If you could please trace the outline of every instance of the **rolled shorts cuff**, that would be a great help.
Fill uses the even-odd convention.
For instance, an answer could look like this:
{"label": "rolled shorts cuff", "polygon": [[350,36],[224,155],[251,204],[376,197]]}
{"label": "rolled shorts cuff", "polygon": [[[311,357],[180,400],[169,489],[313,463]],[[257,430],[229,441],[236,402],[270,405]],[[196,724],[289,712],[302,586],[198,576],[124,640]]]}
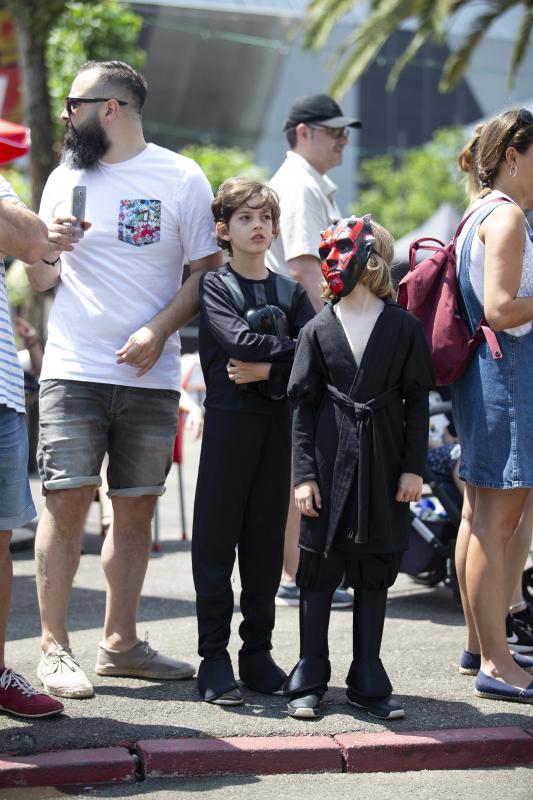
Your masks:
{"label": "rolled shorts cuff", "polygon": [[48,491],[52,491],[66,489],[72,489],[81,488],[87,486],[93,486],[97,488],[102,485],[102,480],[100,476],[80,476],[72,478],[63,478],[42,482],[42,494],[46,495]]}
{"label": "rolled shorts cuff", "polygon": [[24,510],[22,513],[9,517],[4,517],[0,516],[0,531],[10,531],[16,528],[21,527],[34,519],[38,515],[32,501]]}
{"label": "rolled shorts cuff", "polygon": [[138,487],[119,489],[111,489],[106,493],[110,497],[137,497],[149,495],[155,495],[160,496],[164,494],[166,490],[165,486],[149,486],[147,487]]}
{"label": "rolled shorts cuff", "polygon": [[471,486],[479,488],[496,489],[509,490],[522,488],[531,489],[533,488],[533,483],[530,481],[506,481],[500,482],[494,481],[494,482],[478,480],[467,475],[463,474],[459,470],[459,477]]}

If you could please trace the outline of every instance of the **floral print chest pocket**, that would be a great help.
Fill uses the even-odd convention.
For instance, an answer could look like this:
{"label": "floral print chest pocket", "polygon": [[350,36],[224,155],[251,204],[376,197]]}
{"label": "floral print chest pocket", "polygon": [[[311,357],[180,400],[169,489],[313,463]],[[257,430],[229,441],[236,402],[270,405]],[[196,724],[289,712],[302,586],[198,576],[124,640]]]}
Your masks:
{"label": "floral print chest pocket", "polygon": [[155,243],[160,241],[161,211],[161,201],[153,199],[129,199],[120,201],[118,224],[118,239],[128,244],[138,247]]}

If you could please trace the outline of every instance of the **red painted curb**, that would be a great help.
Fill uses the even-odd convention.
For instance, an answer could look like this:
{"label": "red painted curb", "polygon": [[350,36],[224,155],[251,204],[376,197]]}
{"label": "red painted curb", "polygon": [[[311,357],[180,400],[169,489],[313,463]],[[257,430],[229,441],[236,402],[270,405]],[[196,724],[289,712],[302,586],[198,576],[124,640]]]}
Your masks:
{"label": "red painted curb", "polygon": [[15,787],[57,786],[71,784],[131,782],[135,781],[135,766],[134,759],[126,749],[117,747],[100,748],[47,752],[26,756],[17,756],[0,754],[0,788]]}
{"label": "red painted curb", "polygon": [[163,775],[182,775],[243,774],[275,774],[301,772],[342,771],[342,759],[340,747],[328,736],[302,736],[275,737],[237,737],[214,739],[204,738],[147,740],[137,742],[136,751],[143,762],[146,777],[157,777]]}
{"label": "red painted curb", "polygon": [[488,728],[410,732],[403,733],[387,732],[372,734],[336,735],[334,739],[342,749],[348,772],[380,772],[413,771],[439,769],[462,769],[480,767],[526,764],[533,761],[533,740],[526,731],[515,727],[502,728]]}
{"label": "red painted curb", "polygon": [[[168,775],[263,774],[307,772],[341,772],[344,760],[348,772],[385,772],[436,769],[460,769],[533,763],[533,729],[523,730],[516,727],[479,729],[369,733],[332,736],[308,735],[273,737],[188,738],[138,741],[136,749],[148,778]],[[47,752],[26,756],[0,755],[0,788],[127,782],[135,782],[135,760],[125,747],[100,748]]]}

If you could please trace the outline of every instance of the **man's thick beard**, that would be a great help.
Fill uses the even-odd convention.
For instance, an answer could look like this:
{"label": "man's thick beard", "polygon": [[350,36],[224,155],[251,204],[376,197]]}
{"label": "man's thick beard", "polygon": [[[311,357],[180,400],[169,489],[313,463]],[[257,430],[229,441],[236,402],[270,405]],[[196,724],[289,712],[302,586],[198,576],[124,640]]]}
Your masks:
{"label": "man's thick beard", "polygon": [[110,142],[101,125],[97,121],[88,123],[82,130],[75,130],[71,124],[68,125],[65,135],[60,155],[60,162],[73,169],[83,169],[90,168],[102,158],[110,147]]}

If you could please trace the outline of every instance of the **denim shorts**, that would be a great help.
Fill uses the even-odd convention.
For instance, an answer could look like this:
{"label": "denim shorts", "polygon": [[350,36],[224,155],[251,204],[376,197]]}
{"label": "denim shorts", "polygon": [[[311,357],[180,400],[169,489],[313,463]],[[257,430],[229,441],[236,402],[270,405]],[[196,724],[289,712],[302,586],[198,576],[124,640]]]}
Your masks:
{"label": "denim shorts", "polygon": [[0,530],[9,531],[22,526],[33,519],[37,514],[33,503],[28,480],[28,441],[24,415],[4,405],[0,405]]}
{"label": "denim shorts", "polygon": [[40,432],[37,459],[44,495],[47,491],[101,485],[100,471],[105,452],[109,455],[108,477],[109,496],[127,496],[160,495],[164,493],[164,482],[172,463],[173,446],[177,427],[179,391],[143,388],[72,380],[55,379],[42,381],[40,392]]}

